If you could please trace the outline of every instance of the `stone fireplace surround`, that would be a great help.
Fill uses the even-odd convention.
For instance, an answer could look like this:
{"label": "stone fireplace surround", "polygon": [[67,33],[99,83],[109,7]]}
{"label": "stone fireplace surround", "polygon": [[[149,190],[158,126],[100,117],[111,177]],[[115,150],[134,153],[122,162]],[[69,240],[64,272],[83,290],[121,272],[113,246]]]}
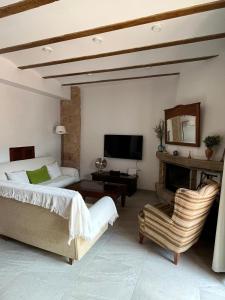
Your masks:
{"label": "stone fireplace surround", "polygon": [[[174,156],[170,154],[162,152],[157,152],[156,155],[159,160],[160,164],[159,171],[159,180],[156,184],[156,191],[158,196],[163,199],[167,201],[173,201],[175,193],[175,187],[182,187],[191,189],[195,190],[197,187],[197,172],[203,170],[214,173],[218,173],[220,176],[220,181],[222,176],[223,168],[223,162],[217,161],[211,161],[200,159],[189,158],[180,156]],[[178,178],[179,179],[177,183],[173,180],[177,177],[176,176],[172,176],[174,188],[171,188],[170,184],[168,187],[168,178],[169,172],[180,172]],[[175,167],[168,172],[168,168],[173,166]],[[180,176],[183,176],[182,181]]]}

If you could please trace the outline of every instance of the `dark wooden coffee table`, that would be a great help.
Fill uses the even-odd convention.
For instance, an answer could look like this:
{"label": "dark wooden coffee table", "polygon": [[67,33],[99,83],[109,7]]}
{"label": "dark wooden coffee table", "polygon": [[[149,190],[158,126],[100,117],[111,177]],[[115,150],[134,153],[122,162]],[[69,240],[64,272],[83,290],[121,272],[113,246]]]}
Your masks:
{"label": "dark wooden coffee table", "polygon": [[121,206],[123,207],[125,206],[126,196],[126,184],[109,183],[98,181],[85,180],[81,180],[81,181],[68,186],[65,188],[77,191],[82,195],[84,199],[87,197],[97,198],[98,199],[104,196],[110,196],[116,203],[118,199],[121,199]]}

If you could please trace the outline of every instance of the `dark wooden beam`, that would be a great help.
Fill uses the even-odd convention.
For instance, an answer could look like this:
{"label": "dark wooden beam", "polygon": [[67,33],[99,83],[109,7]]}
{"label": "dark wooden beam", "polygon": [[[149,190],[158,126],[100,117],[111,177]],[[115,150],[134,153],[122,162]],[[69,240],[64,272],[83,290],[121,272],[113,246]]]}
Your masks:
{"label": "dark wooden beam", "polygon": [[111,52],[101,53],[97,54],[71,58],[60,60],[34,64],[21,66],[17,67],[20,69],[28,69],[56,65],[75,62],[100,58],[132,53],[156,49],[169,47],[174,46],[189,44],[200,42],[208,41],[212,40],[225,38],[225,32],[223,33],[215,34],[185,39],[178,40],[156,44],[139,47],[120,50]]}
{"label": "dark wooden beam", "polygon": [[165,12],[147,16],[140,18],[103,26],[80,31],[62,35],[44,39],[16,45],[7,47],[0,49],[0,54],[6,53],[28,49],[41,46],[48,44],[52,44],[85,37],[103,33],[124,29],[132,27],[165,20],[191,15],[218,9],[225,8],[225,0],[218,0],[220,1],[215,1],[198,5],[196,5],[180,9]]}
{"label": "dark wooden beam", "polygon": [[96,83],[113,82],[119,81],[132,80],[142,79],[151,78],[163,77],[172,76],[176,76],[181,74],[178,72],[176,72],[174,73],[158,74],[145,76],[133,77],[121,78],[115,79],[111,79],[95,81],[84,82],[68,83],[62,84],[62,86],[70,86],[77,85],[92,84]]}
{"label": "dark wooden beam", "polygon": [[8,17],[8,16],[16,14],[29,10],[42,6],[48,4],[58,1],[60,0],[25,0],[23,1],[19,1],[15,3],[0,7],[0,18]]}
{"label": "dark wooden beam", "polygon": [[44,80],[45,79],[57,78],[74,76],[91,74],[101,73],[105,73],[110,72],[127,70],[143,68],[147,68],[151,67],[167,65],[176,64],[193,62],[200,61],[208,60],[219,56],[217,55],[213,55],[211,56],[207,56],[199,57],[184,59],[167,61],[159,62],[148,64],[136,65],[124,67],[115,68],[107,69],[93,70],[81,72],[71,73],[61,74],[55,75],[43,76]]}

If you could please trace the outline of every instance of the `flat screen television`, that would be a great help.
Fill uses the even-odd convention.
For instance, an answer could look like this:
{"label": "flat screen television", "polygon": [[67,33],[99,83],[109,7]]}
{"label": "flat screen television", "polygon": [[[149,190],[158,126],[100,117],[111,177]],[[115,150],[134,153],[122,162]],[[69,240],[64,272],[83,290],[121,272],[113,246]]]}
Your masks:
{"label": "flat screen television", "polygon": [[104,157],[119,158],[123,159],[142,160],[142,158],[143,136],[139,135],[114,135],[108,134],[104,136]]}

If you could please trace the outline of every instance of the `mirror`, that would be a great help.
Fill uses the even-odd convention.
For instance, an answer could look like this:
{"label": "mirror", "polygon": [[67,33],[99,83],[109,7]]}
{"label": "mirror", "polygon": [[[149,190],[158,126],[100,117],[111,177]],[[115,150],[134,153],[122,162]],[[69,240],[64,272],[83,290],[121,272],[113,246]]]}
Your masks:
{"label": "mirror", "polygon": [[170,144],[190,146],[194,146],[199,147],[200,145],[200,103],[196,103],[188,105],[180,105],[173,108],[165,110],[165,127],[166,131],[165,140],[166,144]]}
{"label": "mirror", "polygon": [[178,116],[167,120],[167,140],[170,142],[178,142],[183,143],[181,142],[188,143],[195,143],[196,137],[196,129],[195,131],[196,125],[196,116],[184,115],[182,116]]}

